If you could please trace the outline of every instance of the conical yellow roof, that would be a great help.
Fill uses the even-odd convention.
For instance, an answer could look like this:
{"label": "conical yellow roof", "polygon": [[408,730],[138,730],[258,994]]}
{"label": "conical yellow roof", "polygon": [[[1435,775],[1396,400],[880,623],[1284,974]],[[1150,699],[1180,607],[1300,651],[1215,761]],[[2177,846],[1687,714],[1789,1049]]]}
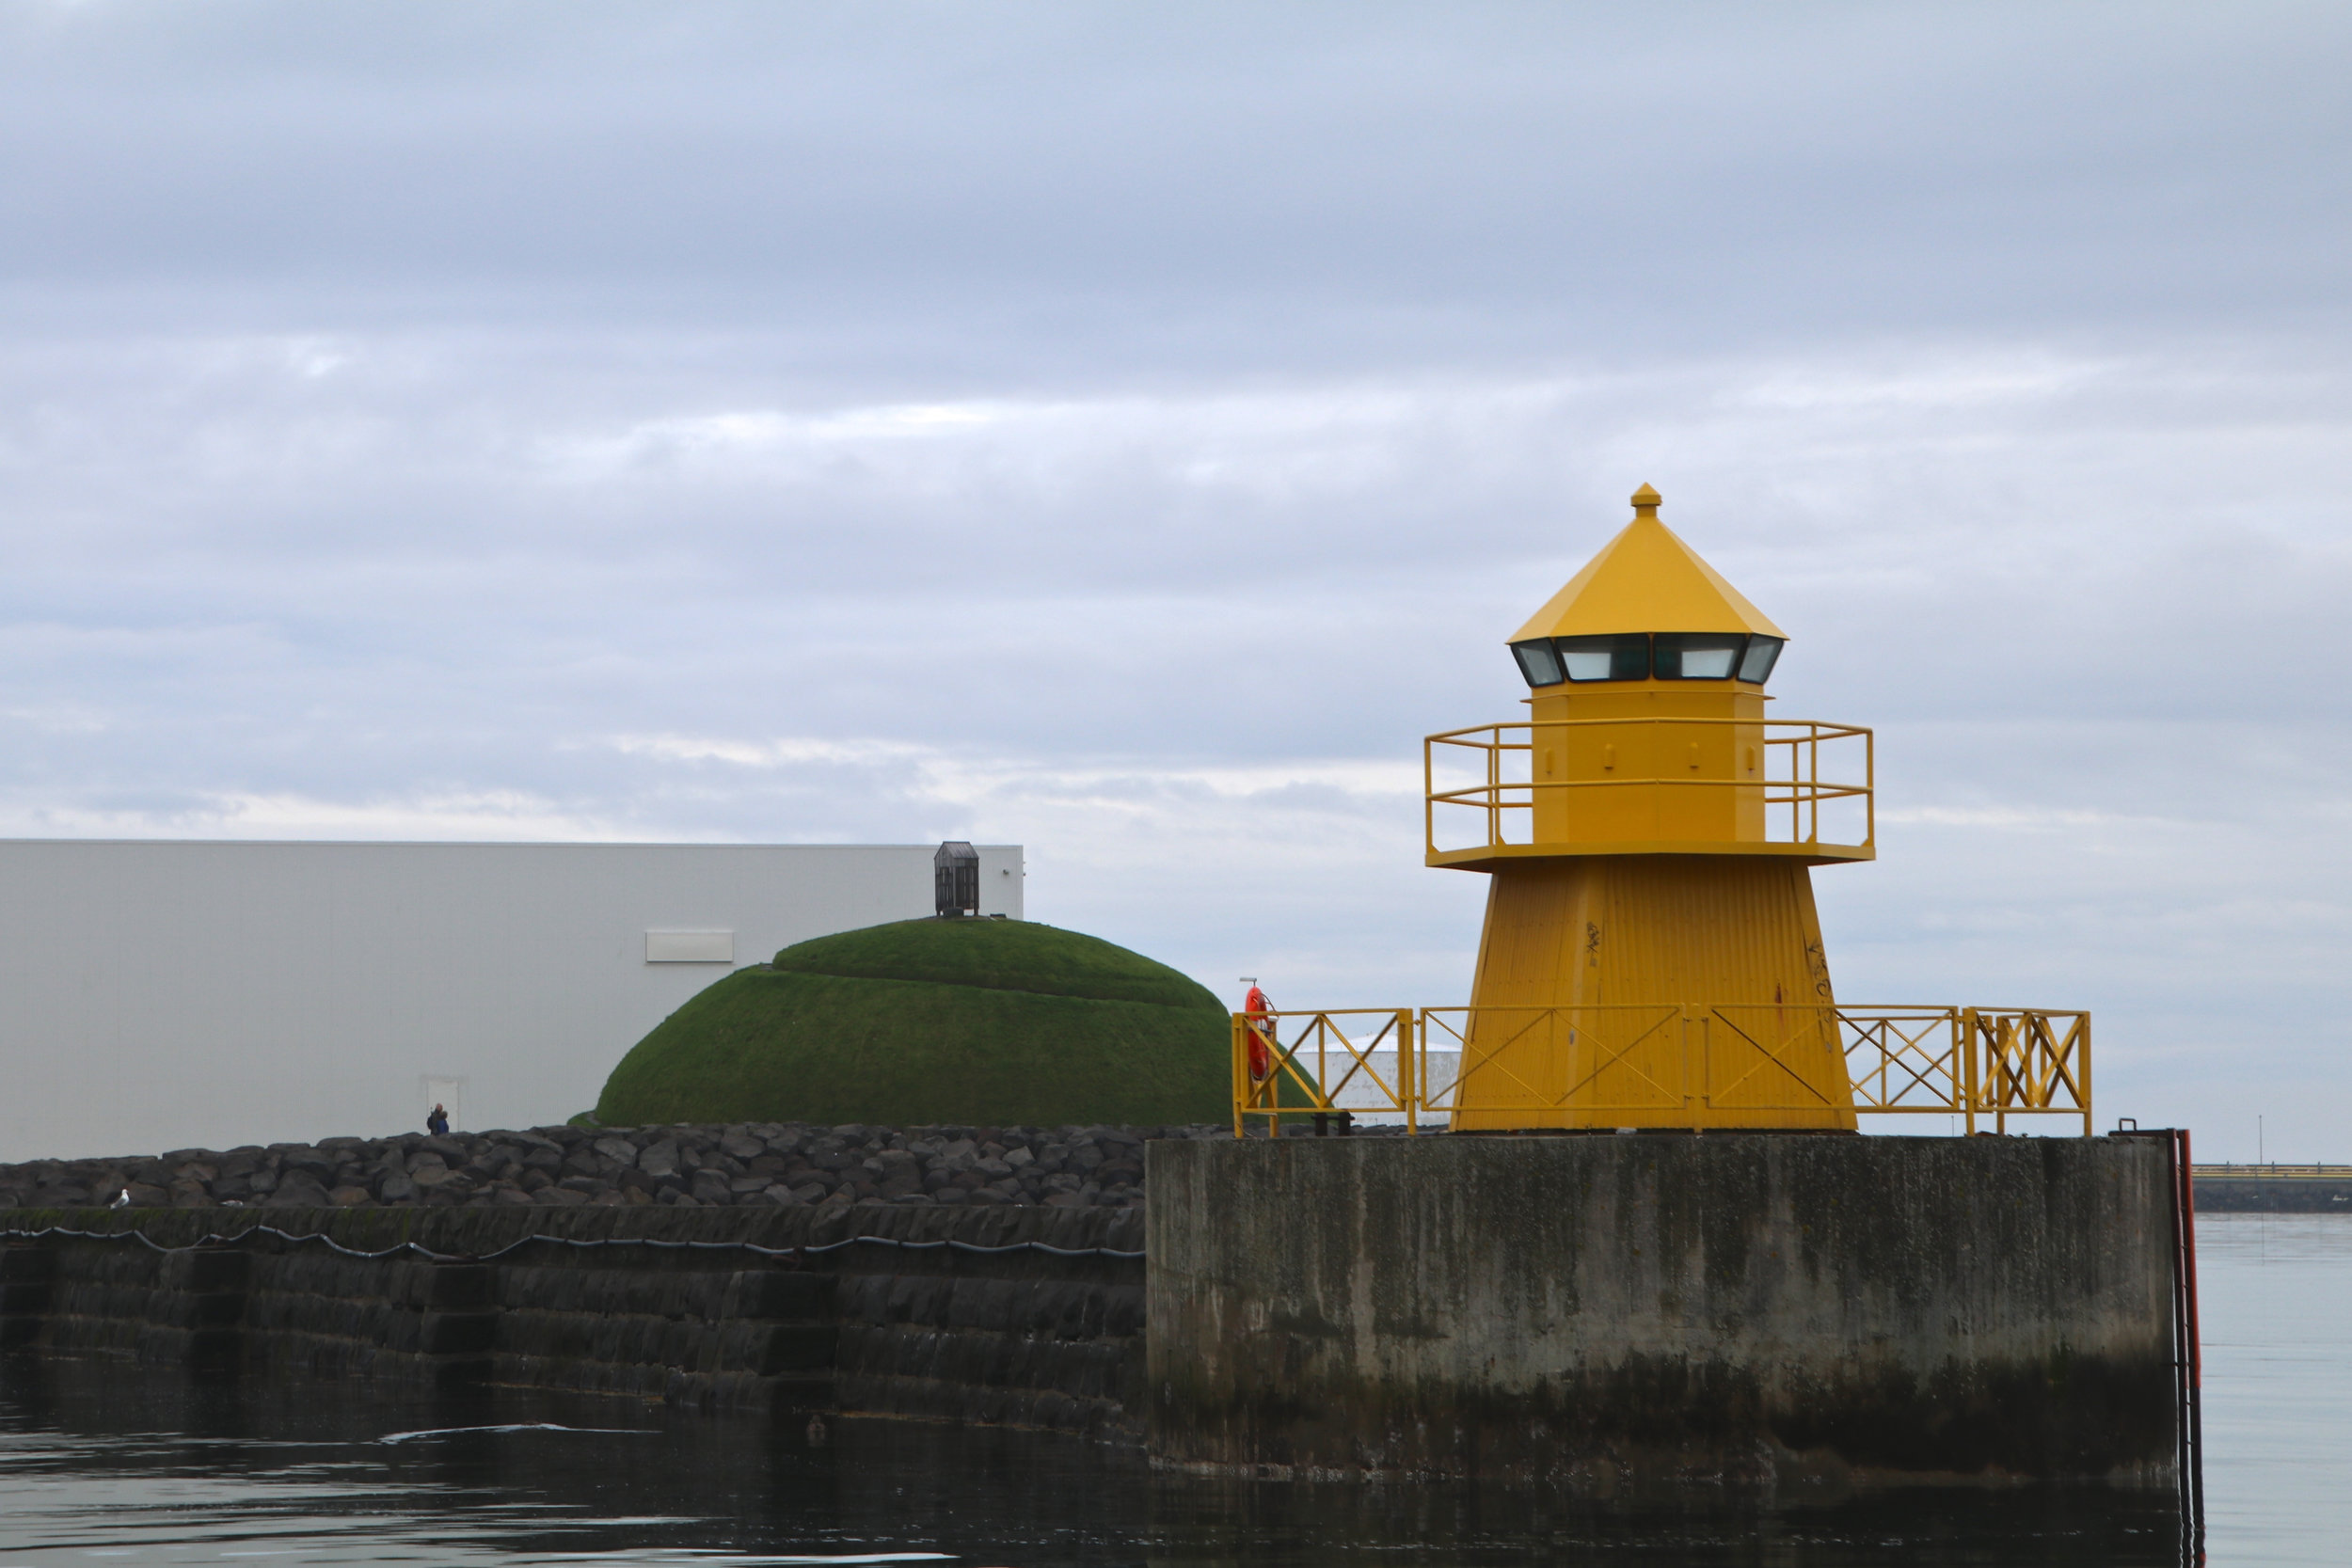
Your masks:
{"label": "conical yellow roof", "polygon": [[1751,632],[1786,640],[1786,635],[1657,517],[1661,495],[1645,483],[1631,496],[1636,517],[1509,639],[1514,642],[1536,638],[1632,632]]}

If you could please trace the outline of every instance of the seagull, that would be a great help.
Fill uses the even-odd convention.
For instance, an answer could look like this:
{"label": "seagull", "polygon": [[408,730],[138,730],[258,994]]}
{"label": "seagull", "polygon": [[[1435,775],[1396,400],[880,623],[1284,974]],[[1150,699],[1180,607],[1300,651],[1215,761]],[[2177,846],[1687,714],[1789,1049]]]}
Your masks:
{"label": "seagull", "polygon": [[126,1188],[122,1189],[109,1205],[110,1209],[119,1210],[131,1206],[131,1196]]}

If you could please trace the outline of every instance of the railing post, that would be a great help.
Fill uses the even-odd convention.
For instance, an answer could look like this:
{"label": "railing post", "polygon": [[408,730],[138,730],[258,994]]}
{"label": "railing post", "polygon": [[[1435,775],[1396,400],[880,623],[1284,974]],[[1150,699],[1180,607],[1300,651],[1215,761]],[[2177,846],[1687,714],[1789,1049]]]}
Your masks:
{"label": "railing post", "polygon": [[[1270,1113],[1267,1118],[1269,1137],[1279,1139],[1280,1129],[1280,1108],[1282,1077],[1286,1070],[1295,1070],[1284,1059],[1279,1041],[1279,1031],[1276,1039],[1268,1043],[1273,1053],[1273,1068],[1266,1084],[1267,1095],[1263,1109]],[[1296,1047],[1292,1049],[1295,1056]]]}
{"label": "railing post", "polygon": [[1818,843],[1820,838],[1819,823],[1820,791],[1819,746],[1820,736],[1818,724],[1808,725],[1807,741],[1808,803],[1809,830],[1805,839],[1806,843]]}
{"label": "railing post", "polygon": [[1232,1015],[1231,1060],[1229,1066],[1233,1110],[1232,1114],[1234,1135],[1238,1141],[1246,1135],[1246,1111],[1248,1084],[1245,1043],[1242,1037],[1247,1027],[1240,1014]]}
{"label": "railing post", "polygon": [[[2093,1102],[2091,1076],[2091,1017],[2087,1011],[2080,1015],[2079,1024],[2080,1034],[2079,1082],[2085,1137],[2094,1136]],[[2187,1135],[2185,1131],[2181,1135],[2185,1141]]]}
{"label": "railing post", "polygon": [[1490,848],[1500,847],[1502,841],[1501,830],[1501,799],[1500,762],[1502,748],[1502,726],[1498,725],[1489,730],[1490,738],[1486,746],[1487,780],[1486,800],[1488,822],[1487,844]]}
{"label": "railing post", "polygon": [[1681,1062],[1685,1109],[1694,1132],[1703,1126],[1707,1106],[1704,1102],[1704,1087],[1706,1081],[1708,1026],[1704,1017],[1693,1020],[1693,1006],[1686,1002],[1679,1005],[1681,1034]]}
{"label": "railing post", "polygon": [[1958,1065],[1964,1074],[1965,1127],[1968,1135],[1975,1136],[1979,1101],[1979,1077],[1977,1056],[1977,1029],[1975,1009],[1969,1008],[1952,1014]]}
{"label": "railing post", "polygon": [[1789,794],[1788,802],[1791,808],[1790,843],[1802,842],[1801,768],[1798,758],[1798,745],[1792,736],[1788,742],[1790,759]]}
{"label": "railing post", "polygon": [[1434,771],[1434,741],[1424,738],[1424,831],[1427,851],[1434,855],[1437,851],[1434,828],[1435,804]]}
{"label": "railing post", "polygon": [[1864,735],[1866,745],[1866,775],[1865,782],[1866,825],[1865,847],[1875,847],[1875,790],[1874,731],[1865,730]]}
{"label": "railing post", "polygon": [[[2010,1038],[2008,1022],[1996,1014],[1990,1022],[1988,1066],[1991,1069],[1994,1111],[1996,1135],[2006,1135],[2006,1113],[2011,1099],[2016,1076],[2010,1059]],[[1980,1011],[1979,1017],[1980,1031],[1988,1022]]]}
{"label": "railing post", "polygon": [[1414,1013],[1408,1009],[1401,1009],[1397,1015],[1398,1041],[1398,1058],[1397,1091],[1406,1117],[1408,1137],[1417,1135],[1418,1128],[1414,1092],[1416,1036]]}

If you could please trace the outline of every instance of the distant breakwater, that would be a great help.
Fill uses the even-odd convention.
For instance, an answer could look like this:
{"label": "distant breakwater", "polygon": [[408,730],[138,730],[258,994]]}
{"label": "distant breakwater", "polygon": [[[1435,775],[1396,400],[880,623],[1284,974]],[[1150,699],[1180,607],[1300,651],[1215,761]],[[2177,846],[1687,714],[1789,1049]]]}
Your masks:
{"label": "distant breakwater", "polygon": [[886,1127],[748,1123],[612,1129],[550,1126],[520,1131],[326,1138],[320,1142],[174,1151],[153,1156],[36,1161],[0,1165],[0,1210],[123,1206],[139,1209],[606,1206],[821,1208],[866,1204],[1075,1208],[1138,1207],[1144,1202],[1144,1145],[1147,1140],[1230,1137],[1225,1127]]}

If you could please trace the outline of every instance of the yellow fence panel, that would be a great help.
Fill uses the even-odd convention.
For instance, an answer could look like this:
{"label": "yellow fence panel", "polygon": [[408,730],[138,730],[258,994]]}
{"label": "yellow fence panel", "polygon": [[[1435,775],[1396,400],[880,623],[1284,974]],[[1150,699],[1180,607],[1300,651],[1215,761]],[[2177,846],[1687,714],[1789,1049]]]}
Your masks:
{"label": "yellow fence panel", "polygon": [[2004,1131],[2009,1115],[2080,1112],[2086,1135],[2090,1135],[2090,1020],[2088,1012],[1968,1008],[1965,1024],[1976,1046],[1980,1084],[1980,1110],[1994,1113],[1996,1131]]}
{"label": "yellow fence panel", "polygon": [[1410,1132],[1418,1129],[1420,1097],[1413,1083],[1415,1016],[1411,1009],[1345,1009],[1305,1013],[1242,1013],[1232,1015],[1232,1072],[1235,1134],[1243,1135],[1248,1117],[1265,1117],[1278,1132],[1282,1115],[1329,1115],[1360,1111],[1401,1113]]}
{"label": "yellow fence panel", "polygon": [[[1984,1117],[2004,1132],[2010,1116],[2059,1115],[2081,1118],[2084,1136],[2092,1132],[2090,1018],[2082,1011],[1916,1006],[1706,1005],[1686,1003],[1548,1007],[1343,1009],[1232,1015],[1235,1134],[1256,1117],[1279,1132],[1281,1117],[1391,1116],[1416,1132],[1429,1120],[1527,1115],[1529,1126],[1557,1125],[1561,1117],[1640,1116],[1655,1126],[1664,1111],[1698,1126],[1820,1126],[1824,1115],[1953,1115],[1974,1134]],[[1821,1090],[1841,1074],[1823,1070],[1825,1057],[1841,1064],[1850,1103]]]}
{"label": "yellow fence panel", "polygon": [[[1420,1109],[1434,1115],[1523,1111],[1554,1113],[1571,1106],[1589,1112],[1683,1110],[1689,1101],[1687,1046],[1679,1005],[1633,1005],[1548,1007],[1429,1008],[1421,1011],[1422,1082],[1430,1085]],[[1456,1059],[1450,1074],[1428,1058],[1450,1052]]]}
{"label": "yellow fence panel", "polygon": [[1857,1111],[1874,1114],[1968,1113],[1977,1083],[1961,1008],[1922,1006],[1836,1009]]}

